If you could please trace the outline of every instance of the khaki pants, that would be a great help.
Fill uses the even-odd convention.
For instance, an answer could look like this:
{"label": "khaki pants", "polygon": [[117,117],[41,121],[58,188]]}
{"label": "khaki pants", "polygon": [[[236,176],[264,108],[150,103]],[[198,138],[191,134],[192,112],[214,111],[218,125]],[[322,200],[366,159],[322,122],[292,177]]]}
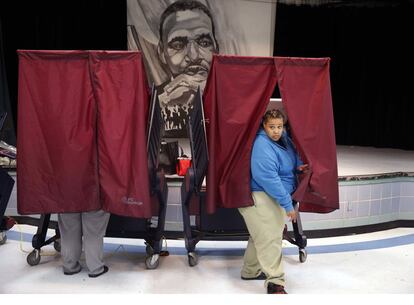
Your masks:
{"label": "khaki pants", "polygon": [[239,208],[239,211],[243,217],[247,226],[250,236],[244,256],[244,264],[241,273],[242,277],[253,278],[263,272],[266,276],[265,287],[269,282],[283,286],[285,285],[284,272],[282,262],[282,246],[283,232],[285,224],[286,212],[279,204],[264,192],[252,192],[254,203],[252,207]]}

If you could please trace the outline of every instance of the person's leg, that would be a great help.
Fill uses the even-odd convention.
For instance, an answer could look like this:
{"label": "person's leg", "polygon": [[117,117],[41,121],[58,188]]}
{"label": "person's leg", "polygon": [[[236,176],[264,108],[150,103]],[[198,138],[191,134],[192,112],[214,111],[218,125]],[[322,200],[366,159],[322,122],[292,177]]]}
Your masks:
{"label": "person's leg", "polygon": [[284,286],[285,282],[282,261],[282,246],[283,230],[285,222],[285,211],[278,203],[273,200],[264,192],[253,192],[254,206],[239,209],[245,221],[253,242],[256,251],[256,255],[262,271],[267,277],[265,286],[271,283]]}
{"label": "person's leg", "polygon": [[61,242],[61,254],[63,261],[63,268],[64,274],[68,275],[75,274],[81,271],[81,266],[79,262],[81,256],[82,250],[82,232],[81,217],[80,213],[63,213],[58,215],[58,222],[60,234]]}
{"label": "person's leg", "polygon": [[103,258],[103,238],[104,238],[107,226],[109,220],[110,214],[101,210],[96,211],[86,212],[82,213],[82,221],[84,249],[85,253],[86,264],[89,270],[89,276],[95,277],[106,272],[109,269],[104,265]]}
{"label": "person's leg", "polygon": [[249,237],[247,247],[244,254],[243,265],[241,272],[241,278],[244,279],[255,279],[259,277],[262,273],[261,271],[261,267],[257,259],[256,249],[255,248],[254,243],[251,237]]}

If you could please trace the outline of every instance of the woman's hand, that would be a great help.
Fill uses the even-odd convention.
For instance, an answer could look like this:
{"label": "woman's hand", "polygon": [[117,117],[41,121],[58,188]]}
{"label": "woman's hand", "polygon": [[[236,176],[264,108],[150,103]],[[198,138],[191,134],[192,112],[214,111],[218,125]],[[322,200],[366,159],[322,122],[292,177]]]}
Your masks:
{"label": "woman's hand", "polygon": [[309,164],[304,164],[297,167],[298,172],[299,171],[302,173],[306,173],[309,169]]}
{"label": "woman's hand", "polygon": [[297,214],[296,214],[295,210],[291,210],[293,211],[290,211],[286,213],[287,215],[290,219],[290,221],[295,222],[296,222],[297,218]]}

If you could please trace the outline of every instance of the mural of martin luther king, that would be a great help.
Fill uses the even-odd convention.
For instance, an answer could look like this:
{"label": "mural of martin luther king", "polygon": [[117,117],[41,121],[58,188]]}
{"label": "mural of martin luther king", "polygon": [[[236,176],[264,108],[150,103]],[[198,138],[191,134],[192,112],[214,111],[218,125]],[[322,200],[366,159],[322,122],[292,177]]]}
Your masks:
{"label": "mural of martin luther king", "polygon": [[218,53],[219,47],[215,35],[215,31],[214,22],[210,12],[206,6],[197,1],[177,1],[168,6],[161,16],[159,27],[159,36],[160,38],[157,50],[159,58],[165,68],[170,74],[170,79],[159,86],[158,87],[158,94],[165,121],[165,128],[167,133],[179,135],[184,134],[188,116],[192,108],[192,101],[198,88],[204,89],[212,59],[214,53]]}

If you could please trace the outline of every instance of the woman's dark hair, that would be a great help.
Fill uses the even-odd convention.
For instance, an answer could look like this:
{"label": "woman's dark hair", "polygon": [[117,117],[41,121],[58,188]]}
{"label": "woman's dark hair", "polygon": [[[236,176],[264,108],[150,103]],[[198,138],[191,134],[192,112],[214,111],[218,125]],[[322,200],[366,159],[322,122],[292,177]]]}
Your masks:
{"label": "woman's dark hair", "polygon": [[271,119],[282,119],[284,124],[285,124],[287,120],[286,116],[282,110],[278,109],[273,109],[266,111],[262,119],[262,124],[268,123],[267,122]]}

